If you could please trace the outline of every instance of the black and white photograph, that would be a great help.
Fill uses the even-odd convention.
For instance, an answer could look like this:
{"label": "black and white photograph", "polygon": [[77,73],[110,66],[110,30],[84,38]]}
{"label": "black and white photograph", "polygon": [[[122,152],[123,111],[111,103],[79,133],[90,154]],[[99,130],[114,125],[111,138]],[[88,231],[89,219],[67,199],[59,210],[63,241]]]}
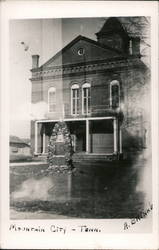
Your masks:
{"label": "black and white photograph", "polygon": [[[151,208],[152,204],[151,158],[150,121],[151,96],[150,83],[150,29],[151,21],[149,17],[142,16],[138,17],[73,18],[28,20],[10,20],[11,84],[12,93],[11,98],[10,151],[10,198],[11,218],[16,219],[79,218],[132,218],[141,216],[145,209]],[[150,181],[144,185],[146,175]],[[18,119],[15,121],[15,105]]]}
{"label": "black and white photograph", "polygon": [[[9,19],[8,26],[8,55],[9,61],[8,74],[9,112],[8,159],[9,169],[8,173],[9,213],[8,229],[12,236],[39,232],[39,236],[46,232],[45,221],[52,224],[49,228],[50,232],[63,235],[67,234],[67,226],[63,227],[61,223],[67,224],[72,235],[78,233],[98,235],[108,232],[110,224],[110,232],[123,233],[137,232],[149,234],[153,233],[154,187],[153,173],[155,165],[153,149],[153,139],[155,126],[151,123],[154,116],[153,101],[154,91],[153,87],[152,34],[152,27],[154,23],[152,16],[144,12],[139,15],[128,14],[87,16],[79,15],[53,17],[13,18]],[[103,228],[106,221],[110,221],[106,225],[106,232]],[[116,221],[118,222],[117,226],[111,226]],[[103,246],[92,246],[96,248]],[[76,225],[76,221],[81,223]]]}

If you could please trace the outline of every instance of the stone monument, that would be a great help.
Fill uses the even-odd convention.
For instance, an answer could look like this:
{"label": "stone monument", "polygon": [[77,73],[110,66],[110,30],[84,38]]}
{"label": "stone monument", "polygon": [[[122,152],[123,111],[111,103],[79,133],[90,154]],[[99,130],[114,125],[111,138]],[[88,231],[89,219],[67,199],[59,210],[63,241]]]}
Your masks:
{"label": "stone monument", "polygon": [[69,129],[68,129],[67,125],[64,121],[60,121],[56,123],[52,131],[48,147],[48,158],[49,168],[60,168],[69,169],[73,168],[72,159],[73,152],[72,141]]}

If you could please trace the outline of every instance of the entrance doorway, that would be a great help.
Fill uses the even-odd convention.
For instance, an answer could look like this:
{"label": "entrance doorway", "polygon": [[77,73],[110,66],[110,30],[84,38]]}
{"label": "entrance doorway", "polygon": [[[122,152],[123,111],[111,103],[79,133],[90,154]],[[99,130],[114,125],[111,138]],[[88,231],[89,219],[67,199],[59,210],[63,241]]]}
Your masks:
{"label": "entrance doorway", "polygon": [[70,121],[66,123],[68,124],[67,125],[70,131],[72,139],[73,144],[74,152],[81,152],[86,151],[86,122],[84,121]]}
{"label": "entrance doorway", "polygon": [[92,153],[107,154],[111,153],[112,154],[114,150],[114,146],[113,127],[113,120],[111,119],[107,119],[105,120],[96,120],[90,121],[90,152]]}

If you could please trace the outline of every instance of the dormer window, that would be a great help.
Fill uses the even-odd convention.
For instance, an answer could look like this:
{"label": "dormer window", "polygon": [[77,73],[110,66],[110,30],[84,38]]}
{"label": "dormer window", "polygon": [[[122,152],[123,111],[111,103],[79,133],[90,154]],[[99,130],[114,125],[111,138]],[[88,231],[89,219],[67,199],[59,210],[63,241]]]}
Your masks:
{"label": "dormer window", "polygon": [[56,112],[56,88],[52,87],[50,89],[49,87],[48,94],[48,104],[49,112]]}
{"label": "dormer window", "polygon": [[74,115],[78,115],[79,113],[79,86],[78,84],[74,84],[73,86],[72,84],[71,91],[71,114]]}
{"label": "dormer window", "polygon": [[91,85],[89,83],[85,83],[84,85],[83,83],[82,90],[82,114],[86,115],[89,114],[90,114],[90,109],[91,97],[90,93]]}
{"label": "dormer window", "polygon": [[113,80],[110,84],[110,107],[114,109],[119,107],[120,103],[120,86],[119,81],[115,80]]}

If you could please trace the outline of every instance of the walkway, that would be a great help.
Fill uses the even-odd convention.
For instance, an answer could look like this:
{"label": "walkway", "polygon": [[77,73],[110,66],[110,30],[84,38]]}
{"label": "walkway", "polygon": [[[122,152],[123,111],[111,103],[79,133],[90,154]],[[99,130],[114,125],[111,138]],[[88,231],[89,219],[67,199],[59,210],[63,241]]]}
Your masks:
{"label": "walkway", "polygon": [[23,166],[36,165],[41,165],[48,164],[46,162],[36,161],[38,162],[31,161],[33,162],[17,162],[11,163],[8,165],[13,166]]}

